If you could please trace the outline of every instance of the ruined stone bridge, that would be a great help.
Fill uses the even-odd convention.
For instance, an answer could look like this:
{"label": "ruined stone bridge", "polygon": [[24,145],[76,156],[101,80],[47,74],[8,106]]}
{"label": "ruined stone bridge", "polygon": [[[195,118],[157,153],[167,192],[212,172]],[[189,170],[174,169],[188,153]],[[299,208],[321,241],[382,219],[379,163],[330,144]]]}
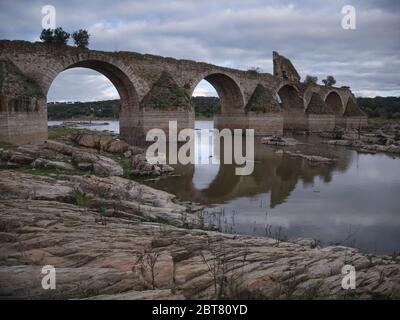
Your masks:
{"label": "ruined stone bridge", "polygon": [[106,52],[40,43],[0,40],[0,142],[23,143],[47,139],[47,113],[46,96],[52,83],[59,73],[67,69],[82,67],[93,69],[105,75],[116,87],[121,99],[120,124],[121,137],[130,143],[143,139],[149,129],[156,128],[168,129],[168,120],[176,120],[180,129],[194,127],[194,112],[190,98],[197,84],[204,79],[212,84],[220,97],[220,109],[214,118],[216,128],[244,129],[253,128],[258,135],[273,134],[282,134],[284,130],[307,130],[311,131],[332,130],[335,126],[350,127],[366,125],[366,117],[356,104],[356,100],[349,87],[328,87],[317,85],[307,85],[301,82],[299,74],[289,60],[275,52],[273,54],[274,74],[237,70],[204,63],[130,52]]}

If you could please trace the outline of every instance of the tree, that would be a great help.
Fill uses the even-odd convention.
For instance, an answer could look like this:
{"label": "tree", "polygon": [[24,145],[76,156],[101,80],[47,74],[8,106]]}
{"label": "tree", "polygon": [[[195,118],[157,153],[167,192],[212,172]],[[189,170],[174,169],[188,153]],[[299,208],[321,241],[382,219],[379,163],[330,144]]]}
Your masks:
{"label": "tree", "polygon": [[262,72],[261,68],[257,67],[252,67],[246,71],[250,72],[248,73],[254,74],[258,74]]}
{"label": "tree", "polygon": [[53,43],[54,41],[54,31],[51,29],[42,29],[42,31],[40,37],[41,40],[46,43]]}
{"label": "tree", "polygon": [[330,87],[336,84],[336,81],[334,77],[330,75],[328,76],[327,77],[327,78],[321,81],[323,82],[325,86]]}
{"label": "tree", "polygon": [[318,79],[319,78],[315,76],[307,75],[304,81],[305,84],[308,85],[317,84]]}
{"label": "tree", "polygon": [[80,48],[87,48],[87,47],[89,43],[89,39],[90,35],[89,35],[87,30],[81,29],[79,31],[75,31],[72,35],[72,37],[76,46]]}
{"label": "tree", "polygon": [[62,44],[66,45],[68,41],[69,37],[70,39],[70,34],[62,29],[63,28],[59,27],[54,30],[54,40],[56,44]]}
{"label": "tree", "polygon": [[43,29],[41,33],[40,38],[43,42],[48,43],[63,44],[67,44],[69,37],[70,39],[70,34],[66,32],[60,27],[59,28],[53,29]]}

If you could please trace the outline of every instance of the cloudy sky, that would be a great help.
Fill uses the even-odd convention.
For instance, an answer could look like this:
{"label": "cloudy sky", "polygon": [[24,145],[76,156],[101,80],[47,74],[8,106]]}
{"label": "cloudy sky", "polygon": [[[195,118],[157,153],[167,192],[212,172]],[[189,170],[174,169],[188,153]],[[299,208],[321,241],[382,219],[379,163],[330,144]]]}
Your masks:
{"label": "cloudy sky", "polygon": [[[255,66],[272,74],[272,51],[276,50],[291,60],[303,78],[308,74],[317,76],[320,80],[330,73],[336,77],[338,85],[349,85],[358,96],[395,95],[400,97],[400,1],[340,0],[267,1],[263,0],[190,0],[174,1],[160,0],[132,1],[121,0],[105,1],[76,0],[68,1],[38,1],[0,0],[0,39],[10,39],[37,40],[41,30],[42,6],[49,4],[56,8],[56,24],[69,32],[86,27],[91,35],[90,48],[102,50],[125,50],[202,61],[245,70]],[[63,72],[56,78],[49,92],[48,100],[79,100],[83,101],[118,98],[117,92],[106,78],[91,70],[77,68]],[[356,8],[356,30],[346,30],[341,27],[342,9],[347,4]],[[203,81],[196,91],[197,95],[215,95],[212,87]]]}

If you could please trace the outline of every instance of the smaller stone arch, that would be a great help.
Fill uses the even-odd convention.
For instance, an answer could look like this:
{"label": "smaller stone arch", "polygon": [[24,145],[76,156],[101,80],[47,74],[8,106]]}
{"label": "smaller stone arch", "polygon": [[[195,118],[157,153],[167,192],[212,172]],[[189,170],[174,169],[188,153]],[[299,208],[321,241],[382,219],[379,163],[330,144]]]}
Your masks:
{"label": "smaller stone arch", "polygon": [[334,89],[326,94],[325,101],[328,106],[333,111],[335,115],[343,115],[344,109],[344,105],[341,97]]}
{"label": "smaller stone arch", "polygon": [[207,81],[214,87],[217,92],[220,99],[220,113],[235,112],[244,112],[245,101],[245,97],[244,93],[237,80],[231,75],[218,71],[213,71],[202,75],[198,77],[191,87],[190,95],[192,95],[195,88],[198,84],[203,79]]}
{"label": "smaller stone arch", "polygon": [[280,86],[276,93],[279,97],[281,102],[281,107],[283,111],[290,112],[304,112],[304,108],[305,110],[303,99],[302,99],[300,90],[296,86],[292,84],[287,83]]}

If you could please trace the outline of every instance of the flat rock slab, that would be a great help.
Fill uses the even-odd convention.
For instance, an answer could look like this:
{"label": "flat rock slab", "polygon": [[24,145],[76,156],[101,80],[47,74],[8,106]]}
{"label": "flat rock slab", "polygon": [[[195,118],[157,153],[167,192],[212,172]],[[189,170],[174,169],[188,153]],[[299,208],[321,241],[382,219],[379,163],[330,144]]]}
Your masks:
{"label": "flat rock slab", "polygon": [[[15,189],[15,199],[7,200],[4,196],[0,203],[0,298],[43,299],[47,298],[74,299],[135,299],[180,298],[191,299],[214,298],[256,298],[267,299],[340,298],[349,297],[357,299],[384,298],[400,298],[400,257],[364,255],[351,248],[336,246],[321,248],[304,239],[290,241],[279,241],[270,238],[224,234],[217,232],[180,228],[165,224],[135,221],[126,216],[107,216],[100,219],[98,210],[90,208],[84,208],[55,199],[21,198],[26,194]],[[60,193],[72,182],[85,189],[110,190],[110,195],[117,191],[127,202],[137,189],[124,183],[129,183],[121,178],[97,178],[75,177],[71,180],[64,182],[51,179],[47,180],[47,185],[53,185]],[[344,265],[353,265],[357,273],[357,288],[351,292],[341,289],[342,276],[341,271]],[[56,269],[57,285],[55,290],[43,290],[41,286],[41,268],[45,265],[53,265]],[[219,282],[224,281],[223,289],[214,290],[214,273],[208,268],[215,264],[220,266],[216,274]],[[0,189],[3,195],[8,175],[2,172]],[[34,179],[28,175],[22,175],[18,178],[32,184]],[[127,205],[124,210],[128,214],[133,214],[134,210]],[[162,212],[167,202],[153,209]],[[8,179],[19,180],[11,174]],[[168,201],[168,194],[164,194],[164,201]]]}

